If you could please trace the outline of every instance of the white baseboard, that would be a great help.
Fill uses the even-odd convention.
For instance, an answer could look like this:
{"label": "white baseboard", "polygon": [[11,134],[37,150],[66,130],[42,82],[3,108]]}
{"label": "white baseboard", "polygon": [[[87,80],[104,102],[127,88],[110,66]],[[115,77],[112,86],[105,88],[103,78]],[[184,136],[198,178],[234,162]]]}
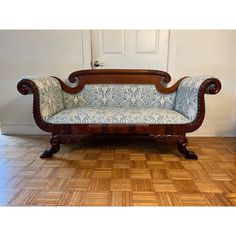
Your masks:
{"label": "white baseboard", "polygon": [[191,133],[188,133],[187,136],[190,137],[236,137],[236,131],[232,129],[233,130],[229,130],[222,126],[209,126],[211,127],[206,126],[202,126],[197,130]]}
{"label": "white baseboard", "polygon": [[[188,137],[220,137],[236,137],[236,131],[234,130],[226,130],[225,127],[221,126],[212,127],[202,126],[201,128],[196,131],[187,134]],[[1,125],[1,133],[7,135],[21,135],[19,134],[28,135],[50,135],[50,133],[45,132],[41,130],[35,125]]]}
{"label": "white baseboard", "polygon": [[20,134],[27,135],[50,135],[50,133],[45,132],[41,130],[35,125],[3,125],[2,123],[1,128],[1,133],[4,135],[22,135]]}

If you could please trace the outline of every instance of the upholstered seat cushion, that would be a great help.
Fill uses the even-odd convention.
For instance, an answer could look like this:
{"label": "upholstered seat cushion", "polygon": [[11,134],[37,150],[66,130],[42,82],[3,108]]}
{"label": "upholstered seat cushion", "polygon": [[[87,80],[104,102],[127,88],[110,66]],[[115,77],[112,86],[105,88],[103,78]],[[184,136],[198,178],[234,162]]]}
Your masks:
{"label": "upholstered seat cushion", "polygon": [[62,111],[48,119],[47,122],[57,124],[179,124],[190,123],[190,120],[181,114],[173,110],[156,108],[138,108],[116,107],[88,107],[80,107],[67,109]]}

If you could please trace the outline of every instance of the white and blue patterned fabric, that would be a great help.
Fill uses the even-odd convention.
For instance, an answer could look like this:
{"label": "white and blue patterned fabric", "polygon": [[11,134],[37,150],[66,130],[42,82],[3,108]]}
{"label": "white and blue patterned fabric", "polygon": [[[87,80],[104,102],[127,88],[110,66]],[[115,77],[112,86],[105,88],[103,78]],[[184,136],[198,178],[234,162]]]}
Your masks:
{"label": "white and blue patterned fabric", "polygon": [[188,77],[182,80],[178,87],[174,108],[174,110],[180,113],[190,120],[190,121],[194,121],[197,115],[198,107],[198,94],[201,84],[206,80],[210,78],[212,78],[212,76],[198,76],[194,77]]}
{"label": "white and blue patterned fabric", "polygon": [[60,84],[57,79],[56,79],[52,77],[43,77],[29,76],[24,78],[24,79],[28,79],[33,81],[36,85],[38,89],[39,93],[40,105],[41,116],[45,121],[52,116],[65,109],[64,103],[63,100],[63,96]]}
{"label": "white and blue patterned fabric", "polygon": [[156,108],[151,107],[151,108],[146,107],[140,108],[116,107],[92,107],[87,106],[81,107],[67,109],[62,111],[48,119],[47,122],[55,124],[180,124],[189,123],[189,120],[184,116],[177,112],[173,110]]}
{"label": "white and blue patterned fabric", "polygon": [[86,85],[82,91],[76,94],[69,94],[62,91],[60,84],[57,79],[50,77],[32,77],[24,77],[33,81],[39,89],[40,101],[40,110],[43,119],[49,123],[72,124],[160,124],[179,124],[190,123],[196,118],[198,107],[198,92],[201,84],[211,76],[189,77],[181,82],[176,93],[164,94],[157,91],[155,85],[151,85],[129,84],[131,85],[106,84]]}
{"label": "white and blue patterned fabric", "polygon": [[80,92],[76,94],[69,94],[64,92],[64,103],[66,108],[70,108],[86,106],[98,107],[109,107],[107,106],[116,107],[131,107],[129,108],[138,107],[149,107],[158,108],[173,109],[175,100],[176,93],[166,94],[161,93],[157,91],[155,85],[144,85],[132,84],[128,85],[108,84],[97,84],[95,85],[85,85],[84,89]]}

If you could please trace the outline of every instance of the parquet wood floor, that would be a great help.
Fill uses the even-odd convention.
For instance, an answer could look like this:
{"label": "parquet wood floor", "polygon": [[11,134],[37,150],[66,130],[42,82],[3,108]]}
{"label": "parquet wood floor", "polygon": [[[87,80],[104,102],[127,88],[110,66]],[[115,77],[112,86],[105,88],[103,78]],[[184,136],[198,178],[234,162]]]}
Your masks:
{"label": "parquet wood floor", "polygon": [[189,138],[189,148],[199,154],[199,161],[185,160],[173,147],[156,144],[154,140],[144,137],[91,137],[76,145],[63,145],[60,152],[51,159],[40,160],[39,156],[43,150],[49,147],[49,138],[44,136],[0,136],[0,205],[5,206],[236,206],[236,138]]}

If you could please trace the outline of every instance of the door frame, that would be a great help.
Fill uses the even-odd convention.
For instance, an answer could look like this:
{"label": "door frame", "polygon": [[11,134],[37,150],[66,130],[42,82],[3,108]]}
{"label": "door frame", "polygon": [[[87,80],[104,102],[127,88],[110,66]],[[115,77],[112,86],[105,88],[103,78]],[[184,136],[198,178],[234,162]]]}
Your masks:
{"label": "door frame", "polygon": [[92,69],[91,63],[92,57],[92,45],[91,30],[82,30],[82,47],[83,67],[84,70],[88,69]]}

